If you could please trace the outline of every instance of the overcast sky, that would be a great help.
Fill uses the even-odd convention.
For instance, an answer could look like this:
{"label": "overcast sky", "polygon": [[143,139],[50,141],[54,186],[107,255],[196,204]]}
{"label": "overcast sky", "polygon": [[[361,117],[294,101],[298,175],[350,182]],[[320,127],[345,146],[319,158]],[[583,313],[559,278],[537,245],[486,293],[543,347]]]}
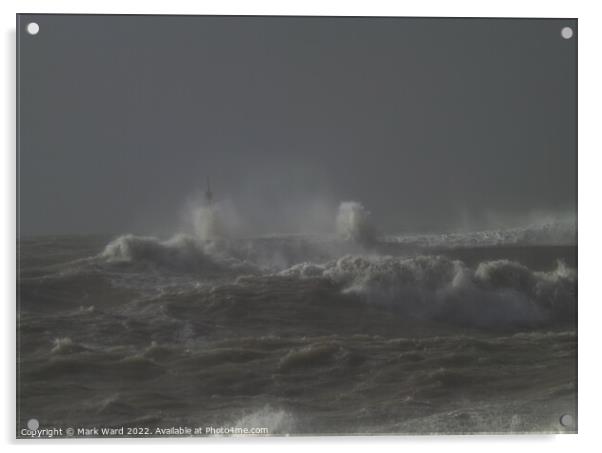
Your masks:
{"label": "overcast sky", "polygon": [[[204,185],[210,174],[216,198],[228,202],[253,232],[292,232],[330,224],[339,201],[358,200],[370,210],[382,231],[452,228],[502,219],[529,217],[534,212],[571,212],[576,206],[576,38],[564,40],[559,30],[566,25],[576,30],[575,20],[538,20],[174,17],[24,15],[19,22],[20,225],[22,234],[107,232],[164,233],[177,229],[185,205]],[[23,29],[33,19],[41,25],[38,36],[27,35]]]}

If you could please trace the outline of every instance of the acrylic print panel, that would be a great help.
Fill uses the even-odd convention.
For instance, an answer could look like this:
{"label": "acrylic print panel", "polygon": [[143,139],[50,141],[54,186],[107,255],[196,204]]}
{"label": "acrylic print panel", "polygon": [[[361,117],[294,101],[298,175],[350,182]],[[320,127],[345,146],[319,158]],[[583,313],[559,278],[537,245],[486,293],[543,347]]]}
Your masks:
{"label": "acrylic print panel", "polygon": [[412,434],[477,433],[571,433],[577,431],[576,91],[577,21],[573,19],[505,19],[24,15],[18,17],[18,319],[17,437],[35,437]]}

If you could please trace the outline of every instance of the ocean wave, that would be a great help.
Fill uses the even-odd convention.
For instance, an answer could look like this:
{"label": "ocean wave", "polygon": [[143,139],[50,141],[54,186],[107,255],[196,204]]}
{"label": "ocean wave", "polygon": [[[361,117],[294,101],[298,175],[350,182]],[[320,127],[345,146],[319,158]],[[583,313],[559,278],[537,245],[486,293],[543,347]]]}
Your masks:
{"label": "ocean wave", "polygon": [[558,261],[556,269],[546,272],[534,271],[519,263],[507,260],[483,261],[475,267],[469,267],[460,261],[438,256],[425,255],[413,257],[371,256],[347,256],[323,265],[305,263],[294,266],[278,274],[286,277],[311,278],[324,278],[334,282],[342,293],[359,299],[367,303],[390,306],[412,319],[431,319],[480,326],[535,324],[554,322],[573,322],[575,318],[577,272]]}
{"label": "ocean wave", "polygon": [[86,351],[89,349],[81,345],[73,342],[71,338],[67,337],[61,338],[54,338],[54,345],[50,352],[52,354],[69,354]]}
{"label": "ocean wave", "polygon": [[242,428],[254,429],[261,428],[267,428],[270,435],[287,434],[295,432],[296,426],[296,418],[289,412],[282,409],[275,409],[267,405],[262,408],[249,413],[241,417],[233,423],[233,427]]}
{"label": "ocean wave", "polygon": [[282,371],[286,371],[297,368],[303,369],[317,365],[321,365],[329,362],[334,359],[337,354],[340,353],[340,348],[337,344],[329,343],[323,343],[321,344],[311,344],[307,346],[289,351],[280,361],[279,368]]}
{"label": "ocean wave", "polygon": [[[429,253],[428,248],[452,249],[462,247],[473,248],[506,245],[563,245],[576,243],[576,226],[570,223],[552,223],[522,228],[464,233],[451,233],[427,235],[413,235],[376,237],[367,219],[369,215],[358,203],[342,203],[338,220],[339,236],[281,236],[204,240],[185,234],[178,234],[166,240],[146,236],[124,235],[109,242],[98,256],[105,263],[153,266],[157,268],[184,273],[211,275],[230,273],[242,274],[271,273],[306,263],[325,263],[346,255],[363,255],[371,253],[382,255],[398,255],[417,248],[424,253]],[[308,264],[306,270],[310,272],[312,264]]]}
{"label": "ocean wave", "polygon": [[215,274],[224,272],[251,273],[259,270],[251,263],[234,258],[223,252],[218,241],[201,241],[191,236],[185,235],[177,235],[168,240],[162,241],[153,237],[145,237],[130,235],[124,235],[110,242],[100,254],[100,258],[109,263],[124,264],[122,263],[152,265],[162,268],[182,272],[189,272]]}
{"label": "ocean wave", "polygon": [[353,244],[347,244],[340,241],[299,236],[282,236],[210,240],[200,240],[193,236],[179,234],[167,240],[128,234],[112,240],[97,257],[104,263],[119,265],[151,265],[157,268],[187,273],[213,274],[228,273],[243,274],[268,273],[287,268],[299,262],[310,261],[325,262],[345,252],[361,251]]}

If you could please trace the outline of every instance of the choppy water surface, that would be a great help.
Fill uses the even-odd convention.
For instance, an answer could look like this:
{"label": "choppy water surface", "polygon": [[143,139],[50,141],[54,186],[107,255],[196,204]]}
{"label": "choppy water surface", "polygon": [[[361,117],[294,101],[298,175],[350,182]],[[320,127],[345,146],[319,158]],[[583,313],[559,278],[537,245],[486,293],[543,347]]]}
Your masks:
{"label": "choppy water surface", "polygon": [[435,241],[396,238],[362,246],[330,238],[278,237],[204,242],[185,235],[165,240],[133,236],[107,237],[65,236],[27,239],[20,242],[18,345],[19,349],[18,428],[34,417],[44,426],[146,426],[150,427],[195,426],[267,427],[270,434],[537,432],[573,432],[559,423],[561,414],[576,415],[576,246],[480,241],[478,237],[446,248],[444,236]]}

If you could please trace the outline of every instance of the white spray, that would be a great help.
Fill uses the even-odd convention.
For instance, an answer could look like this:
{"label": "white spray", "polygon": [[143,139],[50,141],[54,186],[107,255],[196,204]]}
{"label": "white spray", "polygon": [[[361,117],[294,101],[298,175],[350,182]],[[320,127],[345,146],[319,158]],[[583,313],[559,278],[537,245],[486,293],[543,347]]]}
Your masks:
{"label": "white spray", "polygon": [[374,241],[376,236],[374,228],[370,220],[371,214],[361,203],[353,201],[349,201],[340,203],[336,220],[336,227],[338,235],[345,240],[361,243],[369,243]]}
{"label": "white spray", "polygon": [[191,220],[195,236],[199,239],[204,241],[217,239],[223,236],[224,231],[220,217],[220,211],[218,205],[212,204],[213,205],[199,206],[191,209]]}

